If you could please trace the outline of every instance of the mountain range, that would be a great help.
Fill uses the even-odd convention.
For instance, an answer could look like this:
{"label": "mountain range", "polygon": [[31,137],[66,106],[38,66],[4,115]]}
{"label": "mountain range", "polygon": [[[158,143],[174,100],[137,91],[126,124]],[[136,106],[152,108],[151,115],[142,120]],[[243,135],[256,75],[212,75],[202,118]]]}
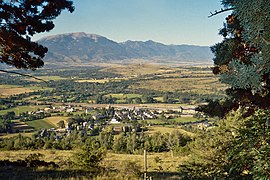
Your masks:
{"label": "mountain range", "polygon": [[85,64],[93,62],[103,62],[131,61],[137,59],[153,62],[167,63],[168,62],[187,62],[210,63],[213,56],[208,46],[182,45],[167,45],[150,40],[146,41],[128,41],[119,43],[102,36],[94,34],[89,34],[82,32],[77,33],[62,34],[51,36],[47,36],[37,41],[39,43],[49,48],[49,50],[44,60],[48,64]]}

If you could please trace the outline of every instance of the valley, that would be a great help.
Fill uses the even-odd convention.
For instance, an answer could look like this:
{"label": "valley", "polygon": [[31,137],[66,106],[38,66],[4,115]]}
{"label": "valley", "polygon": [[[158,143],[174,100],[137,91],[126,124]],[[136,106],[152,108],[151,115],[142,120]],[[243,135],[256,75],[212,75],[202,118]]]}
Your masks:
{"label": "valley", "polygon": [[50,67],[57,66],[67,66],[90,65],[93,63],[119,63],[123,64],[128,63],[132,64],[142,62],[172,64],[182,63],[197,64],[212,64],[211,60],[213,56],[209,47],[207,46],[183,45],[167,45],[150,40],[144,41],[134,41],[128,40],[124,42],[116,42],[100,35],[81,32],[74,33],[69,33],[50,36],[39,39],[37,42],[47,47],[48,47],[48,53],[45,58],[46,65]]}
{"label": "valley", "polygon": [[[31,72],[31,75],[44,80],[40,81],[29,77],[6,74],[0,74],[2,80],[1,84],[0,115],[4,120],[5,128],[1,128],[0,138],[2,150],[17,150],[21,151],[30,148],[41,153],[44,160],[48,161],[47,154],[53,151],[62,151],[69,156],[76,154],[78,147],[97,138],[109,154],[101,163],[103,168],[107,169],[114,168],[123,173],[122,166],[116,165],[126,163],[133,167],[136,171],[141,172],[142,160],[142,152],[146,147],[149,154],[149,171],[152,177],[160,176],[163,171],[164,177],[177,177],[177,168],[175,159],[169,156],[176,154],[180,164],[182,158],[188,158],[184,155],[185,144],[192,139],[197,131],[209,128],[215,124],[215,120],[197,112],[196,107],[201,104],[205,104],[207,100],[224,97],[223,89],[227,88],[216,79],[209,67],[195,66],[172,66],[156,64],[109,64],[100,66],[74,67],[58,69],[43,69]],[[169,144],[165,141],[170,137],[174,137],[176,141]],[[129,145],[119,145],[123,142],[135,141]],[[63,171],[71,168],[66,165],[61,165]],[[127,177],[136,177],[136,173],[130,172]],[[26,158],[26,154],[15,158],[15,160]],[[81,176],[85,177],[85,173],[79,173],[77,177]],[[119,152],[123,154],[119,162]],[[113,172],[108,174],[103,176],[112,176]],[[140,159],[140,164],[135,163],[138,159]],[[43,148],[47,151],[37,151]],[[180,140],[182,144],[175,143]],[[148,147],[144,143],[149,143]],[[58,158],[64,160],[59,155]],[[0,153],[9,153],[3,151]]]}

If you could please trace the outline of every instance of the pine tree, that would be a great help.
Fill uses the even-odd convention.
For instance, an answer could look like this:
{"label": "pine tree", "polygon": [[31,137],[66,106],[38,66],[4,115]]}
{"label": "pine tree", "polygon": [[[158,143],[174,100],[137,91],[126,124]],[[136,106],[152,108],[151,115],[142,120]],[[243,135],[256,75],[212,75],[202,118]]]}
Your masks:
{"label": "pine tree", "polygon": [[48,50],[47,48],[31,40],[31,39],[35,34],[49,31],[54,28],[53,19],[60,15],[61,11],[66,9],[72,12],[74,11],[73,2],[69,0],[0,0],[0,63],[2,63],[13,66],[17,68],[30,69],[35,69],[43,66],[44,64],[43,59]]}
{"label": "pine tree", "polygon": [[[228,84],[231,87],[226,91],[228,95],[232,97],[235,102],[239,105],[252,107],[269,108],[270,106],[270,29],[270,1],[266,0],[223,0],[222,3],[225,8],[220,11],[223,12],[227,9],[232,11],[231,15],[227,16],[225,26],[220,30],[219,34],[223,36],[224,40],[211,48],[215,55],[214,62],[215,66],[213,69],[213,74],[219,74],[221,82]],[[217,12],[211,15],[217,15],[219,12]]]}

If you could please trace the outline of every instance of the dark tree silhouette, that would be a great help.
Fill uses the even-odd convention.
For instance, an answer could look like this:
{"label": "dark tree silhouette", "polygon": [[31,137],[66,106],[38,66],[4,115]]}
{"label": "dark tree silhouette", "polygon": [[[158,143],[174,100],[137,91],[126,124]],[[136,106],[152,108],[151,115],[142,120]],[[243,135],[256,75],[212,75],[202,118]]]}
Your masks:
{"label": "dark tree silhouette", "polygon": [[31,39],[35,34],[44,32],[48,32],[54,28],[54,24],[52,20],[61,14],[62,10],[68,9],[67,10],[72,13],[74,10],[73,2],[68,0],[0,0],[0,62],[9,65],[13,66],[19,69],[34,69],[42,67],[44,63],[42,59],[45,55],[47,53],[48,49],[37,43],[32,41]]}

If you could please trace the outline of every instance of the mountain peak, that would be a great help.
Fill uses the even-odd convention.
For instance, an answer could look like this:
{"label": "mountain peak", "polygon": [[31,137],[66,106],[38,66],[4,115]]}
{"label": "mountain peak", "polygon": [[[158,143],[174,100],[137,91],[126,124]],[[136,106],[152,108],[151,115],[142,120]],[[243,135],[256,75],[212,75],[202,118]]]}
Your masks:
{"label": "mountain peak", "polygon": [[194,61],[198,62],[202,61],[206,61],[210,62],[213,56],[211,52],[209,47],[176,45],[167,45],[150,40],[146,41],[127,41],[122,43],[118,43],[114,41],[110,40],[105,37],[95,34],[91,34],[83,32],[78,32],[74,33],[69,33],[50,36],[41,39],[37,42],[47,47],[48,47],[49,51],[45,59],[46,61],[55,62],[65,62],[70,61],[84,63],[88,63],[92,61],[100,62],[104,62],[117,60],[134,59],[146,59],[155,61],[163,59],[163,60],[176,61],[183,61],[187,62]]}
{"label": "mountain peak", "polygon": [[94,40],[97,41],[97,39],[102,38],[106,38],[96,34],[91,34],[83,32],[75,32],[73,33],[68,33],[53,35],[42,38],[37,41],[44,41],[57,39],[61,38],[70,37],[74,39],[89,38]]}

